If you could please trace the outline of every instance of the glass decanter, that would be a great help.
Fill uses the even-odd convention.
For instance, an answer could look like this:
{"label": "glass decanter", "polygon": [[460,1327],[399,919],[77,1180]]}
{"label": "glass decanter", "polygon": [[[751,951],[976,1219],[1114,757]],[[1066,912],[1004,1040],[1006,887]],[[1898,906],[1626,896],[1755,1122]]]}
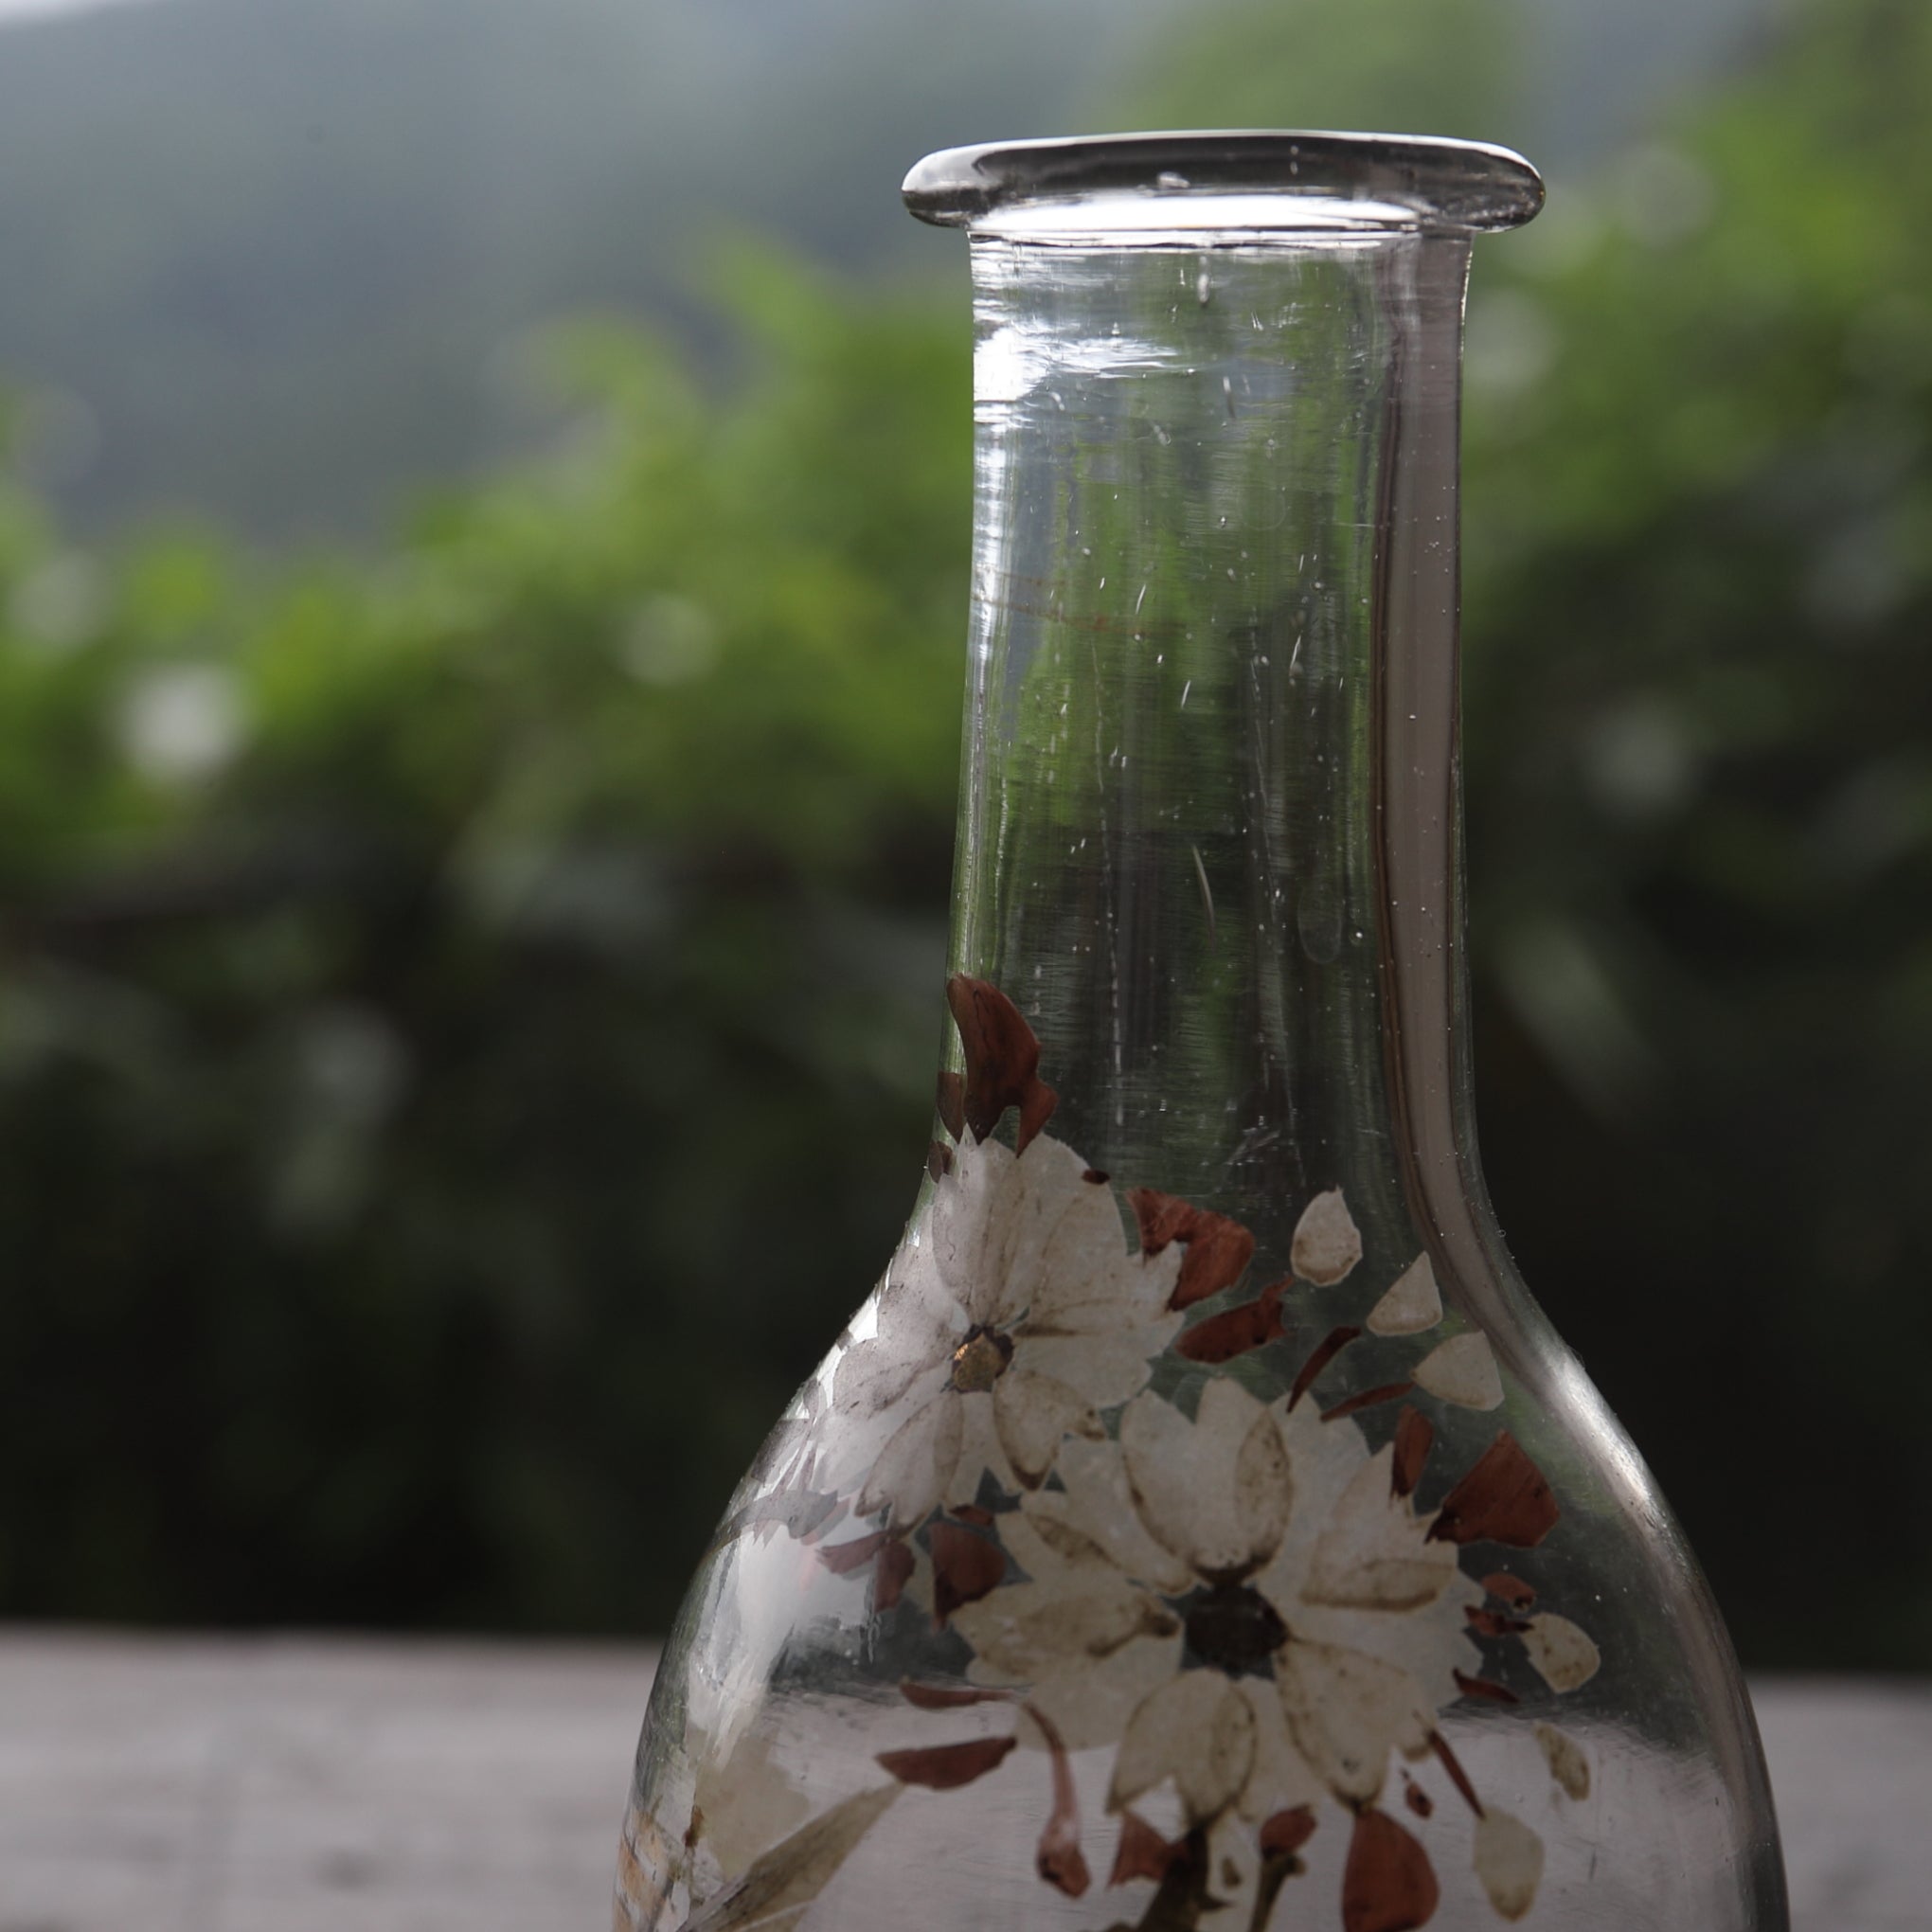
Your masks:
{"label": "glass decanter", "polygon": [[1637,1454],[1512,1269],[1476,1163],[1464,985],[1458,740],[1458,445],[1461,315],[1472,236],[1533,215],[1543,189],[1527,163],[1491,147],[1368,136],[1207,134],[1023,143],[933,155],[905,183],[914,213],[970,231],[975,314],[975,546],[949,1015],[928,1174],[886,1275],[773,1433],[703,1561],[655,1680],[621,1848],[617,1925],[635,1928],[1340,1928],[1536,1926],[1621,1932],[1769,1932],[1787,1923],[1776,1827],[1751,1712],[1717,1610]]}

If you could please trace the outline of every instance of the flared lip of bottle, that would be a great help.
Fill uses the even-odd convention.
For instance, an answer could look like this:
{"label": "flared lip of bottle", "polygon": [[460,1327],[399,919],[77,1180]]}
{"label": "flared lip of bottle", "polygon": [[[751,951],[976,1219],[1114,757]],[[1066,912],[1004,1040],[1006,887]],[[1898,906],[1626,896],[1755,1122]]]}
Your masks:
{"label": "flared lip of bottle", "polygon": [[1236,232],[1413,229],[1495,230],[1516,226],[1535,216],[1545,199],[1542,180],[1530,164],[1508,149],[1476,142],[1366,133],[1242,130],[1163,132],[1011,141],[955,148],[929,154],[906,174],[902,192],[909,210],[921,220],[982,234],[1047,242],[1116,238],[1123,242]]}

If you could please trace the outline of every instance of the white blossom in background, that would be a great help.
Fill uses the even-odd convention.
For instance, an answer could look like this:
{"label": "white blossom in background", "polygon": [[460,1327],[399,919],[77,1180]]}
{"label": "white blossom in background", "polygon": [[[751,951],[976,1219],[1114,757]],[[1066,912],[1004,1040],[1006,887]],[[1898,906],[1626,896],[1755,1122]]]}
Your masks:
{"label": "white blossom in background", "polygon": [[192,782],[213,777],[234,760],[245,739],[245,715],[235,674],[224,667],[206,663],[158,667],[135,673],[124,689],[118,714],[118,736],[127,758],[147,778],[164,783]]}

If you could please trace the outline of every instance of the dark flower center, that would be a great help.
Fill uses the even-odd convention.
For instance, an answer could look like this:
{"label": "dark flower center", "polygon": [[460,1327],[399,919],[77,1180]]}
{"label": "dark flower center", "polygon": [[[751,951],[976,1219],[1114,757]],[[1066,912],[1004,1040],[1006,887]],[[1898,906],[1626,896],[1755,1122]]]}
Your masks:
{"label": "dark flower center", "polygon": [[1253,1585],[1224,1583],[1199,1590],[1182,1605],[1187,1645],[1203,1662],[1231,1676],[1264,1673],[1275,1652],[1287,1640],[1288,1628],[1271,1603]]}
{"label": "dark flower center", "polygon": [[961,1393],[989,1392],[1004,1372],[1013,1353],[1013,1344],[1007,1335],[986,1325],[975,1325],[953,1351],[949,1386]]}

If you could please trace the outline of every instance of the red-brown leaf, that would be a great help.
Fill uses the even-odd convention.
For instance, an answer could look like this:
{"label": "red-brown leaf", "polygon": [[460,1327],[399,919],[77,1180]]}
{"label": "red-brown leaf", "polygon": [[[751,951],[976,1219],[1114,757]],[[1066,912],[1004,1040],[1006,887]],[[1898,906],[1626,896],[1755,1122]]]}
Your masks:
{"label": "red-brown leaf", "polygon": [[878,1754],[876,1762],[898,1781],[939,1792],[964,1787],[997,1767],[1017,1744],[1015,1736],[974,1739],[955,1744],[899,1750]]}
{"label": "red-brown leaf", "polygon": [[1419,1817],[1425,1819],[1433,1816],[1434,1802],[1425,1791],[1404,1773],[1404,1800],[1409,1810]]}
{"label": "red-brown leaf", "polygon": [[1264,1821],[1260,1832],[1260,1848],[1264,1855],[1286,1855],[1297,1852],[1316,1830],[1317,1819],[1310,1806],[1302,1805],[1277,1813]]}
{"label": "red-brown leaf", "polygon": [[1314,1351],[1297,1376],[1291,1387],[1288,1407],[1291,1413],[1313,1384],[1340,1351],[1361,1334],[1362,1329],[1354,1326],[1341,1326],[1333,1330]]}
{"label": "red-brown leaf", "polygon": [[1083,1171],[1082,1178],[1085,1182],[1092,1185],[1102,1186],[1106,1185],[1111,1177],[1106,1172],[1090,1167]]}
{"label": "red-brown leaf", "polygon": [[926,1166],[929,1176],[937,1184],[952,1170],[954,1159],[953,1149],[939,1140],[935,1139],[929,1143]]}
{"label": "red-brown leaf", "polygon": [[961,1110],[964,1123],[978,1141],[987,1140],[1009,1107],[1018,1107],[1020,1116],[1016,1146],[1022,1153],[1054,1111],[1058,1094],[1039,1079],[1040,1045],[1029,1026],[1011,1000],[989,981],[961,975],[950,978],[945,994],[961,1039],[965,1066]]}
{"label": "red-brown leaf", "polygon": [[1284,1279],[1265,1286],[1256,1299],[1199,1322],[1182,1333],[1174,1344],[1175,1351],[1187,1359],[1206,1365],[1221,1364],[1285,1334],[1279,1313],[1281,1297],[1288,1282]]}
{"label": "red-brown leaf", "polygon": [[1143,1879],[1158,1882],[1164,1879],[1179,1850],[1131,1808],[1123,1812],[1121,1834],[1108,1882],[1110,1887]]}
{"label": "red-brown leaf", "polygon": [[957,1708],[994,1702],[1018,1702],[1019,1692],[1004,1689],[965,1686],[955,1687],[921,1684],[906,1678],[900,1685],[901,1695],[916,1708],[930,1710]]}
{"label": "red-brown leaf", "polygon": [[1447,1741],[1438,1732],[1432,1732],[1430,1738],[1431,1747],[1453,1783],[1475,1816],[1479,1818],[1484,1816],[1484,1810],[1465,1771]]}
{"label": "red-brown leaf", "polygon": [[942,1123],[956,1141],[961,1137],[965,1123],[965,1087],[960,1074],[950,1068],[942,1068],[937,1077],[936,1110]]}
{"label": "red-brown leaf", "polygon": [[1501,1637],[1522,1634],[1530,1629],[1530,1623],[1488,1609],[1466,1604],[1465,1615],[1470,1626],[1480,1635],[1493,1637]]}
{"label": "red-brown leaf", "polygon": [[1142,1253],[1157,1255],[1172,1243],[1181,1242],[1187,1252],[1168,1306],[1176,1313],[1235,1283],[1245,1270],[1255,1250],[1255,1238],[1245,1226],[1230,1218],[1198,1208],[1184,1200],[1148,1189],[1135,1189],[1128,1195],[1140,1230]]}
{"label": "red-brown leaf", "polygon": [[986,1596],[1003,1581],[1008,1564],[1004,1550],[969,1528],[941,1519],[934,1522],[928,1534],[934,1570],[934,1614],[936,1625],[943,1627],[953,1611]]}
{"label": "red-brown leaf", "polygon": [[1412,1407],[1404,1409],[1399,1419],[1394,1440],[1394,1454],[1391,1478],[1392,1494],[1398,1497],[1411,1494],[1420,1481],[1434,1438],[1434,1427],[1425,1415]]}
{"label": "red-brown leaf", "polygon": [[817,1546],[814,1552],[818,1562],[834,1574],[843,1575],[852,1572],[876,1556],[890,1539],[889,1531],[878,1530],[841,1544]]}
{"label": "red-brown leaf", "polygon": [[1429,1531],[1430,1538],[1464,1545],[1482,1539],[1517,1547],[1531,1547],[1540,1543],[1559,1519],[1561,1512],[1546,1479],[1508,1430],[1502,1430],[1476,1464],[1450,1492]]}
{"label": "red-brown leaf", "polygon": [[1408,1380],[1367,1389],[1345,1399],[1321,1412],[1320,1420],[1325,1422],[1341,1419],[1370,1407],[1400,1399],[1413,1391],[1414,1384]]}
{"label": "red-brown leaf", "polygon": [[1536,1602],[1536,1592],[1519,1579],[1507,1572],[1498,1571],[1486,1576],[1481,1580],[1483,1588],[1490,1596],[1518,1611],[1530,1609]]}
{"label": "red-brown leaf", "polygon": [[1345,1932],[1412,1932],[1432,1918],[1439,1902],[1439,1887],[1425,1850],[1406,1830],[1379,1809],[1365,1809],[1356,1817],[1343,1879],[1342,1921]]}
{"label": "red-brown leaf", "polygon": [[875,1612],[882,1613],[896,1607],[901,1601],[905,1583],[910,1578],[916,1565],[916,1558],[910,1547],[902,1540],[891,1540],[879,1550],[874,1574],[873,1607]]}
{"label": "red-brown leaf", "polygon": [[993,1512],[975,1504],[955,1505],[950,1512],[956,1519],[983,1528],[992,1528],[994,1522]]}
{"label": "red-brown leaf", "polygon": [[1458,1669],[1452,1671],[1452,1676],[1462,1695],[1511,1705],[1517,1704],[1520,1700],[1515,1693],[1505,1687],[1489,1680],[1470,1675]]}
{"label": "red-brown leaf", "polygon": [[1030,1703],[1025,1707],[1040,1729],[1049,1751],[1053,1797],[1052,1811],[1038,1845],[1035,1867],[1042,1878],[1070,1897],[1080,1897],[1087,1889],[1092,1880],[1081,1847],[1077,1798],[1064,1741],[1055,1724]]}

